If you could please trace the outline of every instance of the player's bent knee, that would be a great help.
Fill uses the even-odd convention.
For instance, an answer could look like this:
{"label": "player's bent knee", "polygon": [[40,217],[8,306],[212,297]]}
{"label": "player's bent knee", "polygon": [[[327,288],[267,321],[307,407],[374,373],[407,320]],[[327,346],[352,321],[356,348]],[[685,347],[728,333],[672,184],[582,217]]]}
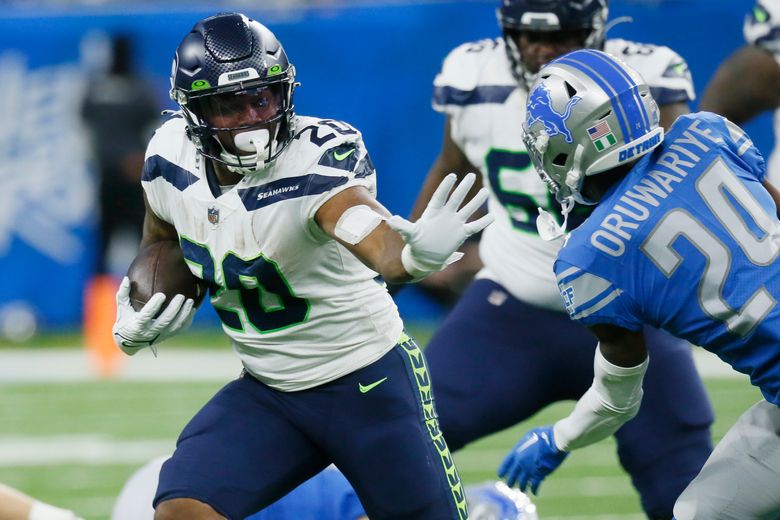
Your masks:
{"label": "player's bent knee", "polygon": [[154,520],[226,520],[225,517],[216,512],[211,506],[197,500],[186,498],[175,498],[159,503],[155,510]]}

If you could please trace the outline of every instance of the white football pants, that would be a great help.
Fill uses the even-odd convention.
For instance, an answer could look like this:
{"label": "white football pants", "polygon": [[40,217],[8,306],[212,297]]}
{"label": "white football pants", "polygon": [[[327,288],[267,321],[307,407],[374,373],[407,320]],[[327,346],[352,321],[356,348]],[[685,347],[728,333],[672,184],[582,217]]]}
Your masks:
{"label": "white football pants", "polygon": [[780,518],[780,408],[763,399],[745,412],[717,445],[698,475],[688,486],[676,502],[674,510],[676,520],[774,520]]}

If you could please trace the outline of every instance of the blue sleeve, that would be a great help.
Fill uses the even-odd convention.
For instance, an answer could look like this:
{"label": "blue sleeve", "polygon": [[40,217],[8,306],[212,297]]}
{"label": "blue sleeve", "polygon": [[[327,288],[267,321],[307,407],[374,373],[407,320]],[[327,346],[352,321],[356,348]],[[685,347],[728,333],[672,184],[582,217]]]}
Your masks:
{"label": "blue sleeve", "polygon": [[335,511],[333,516],[333,520],[354,520],[366,514],[364,509],[351,485],[340,471],[332,467],[322,471],[324,494],[332,498]]}
{"label": "blue sleeve", "polygon": [[721,116],[710,112],[699,112],[696,116],[712,126],[715,131],[722,136],[725,145],[732,159],[749,172],[753,174],[755,180],[763,182],[767,174],[767,169],[765,159],[744,130],[736,124]]}
{"label": "blue sleeve", "polygon": [[643,320],[637,304],[626,292],[606,277],[595,274],[572,264],[559,257],[554,266],[558,287],[566,309],[571,319],[587,326],[602,324],[610,324],[634,331],[640,330],[643,325]]}
{"label": "blue sleeve", "polygon": [[366,514],[355,492],[345,477],[334,467],[329,467],[296,488],[280,500],[264,509],[246,518],[246,520],[270,520],[282,518],[310,518],[320,520],[354,520]]}

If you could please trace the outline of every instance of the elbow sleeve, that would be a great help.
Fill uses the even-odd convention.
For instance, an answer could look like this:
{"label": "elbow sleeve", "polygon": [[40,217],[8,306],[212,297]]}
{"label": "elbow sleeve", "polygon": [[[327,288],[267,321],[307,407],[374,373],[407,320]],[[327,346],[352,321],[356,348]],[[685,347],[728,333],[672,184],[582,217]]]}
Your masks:
{"label": "elbow sleeve", "polygon": [[622,425],[637,414],[642,400],[642,381],[648,365],[648,358],[635,367],[622,367],[614,365],[604,358],[598,346],[594,359],[594,377],[593,384],[577,403],[571,414],[554,425],[554,437],[558,448],[562,450],[570,450],[586,446],[613,434]]}

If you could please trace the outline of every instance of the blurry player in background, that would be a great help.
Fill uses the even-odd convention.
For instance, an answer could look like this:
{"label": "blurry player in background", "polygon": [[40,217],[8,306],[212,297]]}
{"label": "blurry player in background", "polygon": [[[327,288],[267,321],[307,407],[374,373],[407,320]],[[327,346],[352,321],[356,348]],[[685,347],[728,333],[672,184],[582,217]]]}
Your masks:
{"label": "blurry player in background", "polygon": [[37,500],[17,490],[5,485],[0,484],[0,519],[5,520],[83,520],[76,516],[73,512],[50,505]]}
{"label": "blurry player in background", "polygon": [[[745,39],[747,44],[736,51],[721,64],[705,90],[700,103],[700,109],[717,113],[740,125],[766,110],[776,110],[780,105],[780,0],[760,0],[746,17],[743,26]],[[776,185],[780,184],[780,112],[775,112],[775,142],[774,151],[770,157],[768,167],[769,180]]]}
{"label": "blurry player in background", "polygon": [[[489,217],[465,223],[488,196],[484,191],[461,207],[474,176],[457,183],[454,175],[445,179],[421,218],[414,224],[390,213],[375,200],[376,174],[359,132],[344,122],[295,115],[294,109],[295,70],[277,39],[265,26],[238,13],[224,13],[199,21],[178,46],[172,70],[171,95],[181,110],[158,130],[147,148],[143,179],[147,208],[142,247],[163,240],[177,240],[194,274],[209,283],[211,300],[244,366],[243,375],[220,390],[184,428],[172,457],[162,467],[155,503],[157,520],[242,518],[272,503],[334,462],[353,485],[371,519],[466,519],[468,515],[462,485],[439,427],[423,353],[405,333],[396,308],[385,288],[374,280],[377,274],[394,283],[419,279],[457,259],[456,249],[469,236],[488,225]],[[129,304],[129,282],[126,277],[117,293],[118,319],[113,330],[118,346],[130,355],[184,329],[193,313],[193,301],[176,294],[156,319],[166,295],[154,295],[139,313]]]}
{"label": "blurry player in background", "polygon": [[[553,266],[563,303],[572,319],[588,327],[600,341],[593,360],[595,377],[570,415],[552,425],[535,428],[520,440],[498,470],[510,483],[536,491],[543,479],[562,463],[569,451],[608,437],[640,410],[644,374],[655,361],[655,351],[645,345],[644,325],[648,323],[710,350],[738,371],[748,375],[766,398],[746,412],[719,443],[701,471],[676,502],[674,513],[676,520],[775,519],[780,515],[780,268],[780,221],[777,216],[780,193],[767,183],[764,159],[741,128],[715,114],[704,112],[679,117],[666,136],[658,124],[658,110],[647,85],[634,69],[604,53],[580,50],[566,55],[544,68],[531,90],[528,110],[525,141],[536,169],[565,208],[580,205],[596,205],[590,217],[569,235]],[[618,145],[602,150],[593,146],[590,129],[606,123],[612,128]],[[670,398],[664,407],[672,409],[678,397]]]}
{"label": "blurry player in background", "polygon": [[111,327],[114,320],[111,303],[118,284],[116,274],[125,271],[141,238],[145,210],[140,185],[145,146],[160,120],[160,111],[151,86],[136,69],[132,41],[128,35],[113,35],[107,44],[109,57],[106,70],[88,82],[81,108],[81,115],[88,131],[98,177],[97,201],[99,216],[95,273],[85,289],[84,333],[89,352],[101,375],[108,376],[113,374],[121,362],[121,355],[113,345]]}
{"label": "blurry player in background", "polygon": [[[487,207],[496,222],[482,233],[480,252],[484,267],[434,336],[426,349],[435,390],[441,426],[451,450],[522,421],[553,402],[579,398],[590,385],[594,338],[586,329],[570,321],[560,302],[552,267],[562,240],[544,241],[537,232],[537,207],[543,207],[561,222],[561,209],[535,173],[521,137],[529,84],[543,64],[568,51],[583,47],[602,48],[634,65],[646,79],[659,102],[661,125],[668,125],[685,112],[695,93],[685,60],[667,47],[604,38],[607,9],[606,1],[505,0],[497,12],[504,36],[462,45],[451,52],[435,80],[433,107],[446,115],[443,147],[424,184],[412,216],[420,215],[436,186],[449,171],[462,176],[478,169],[491,193]],[[655,360],[648,375],[647,398],[637,418],[616,434],[619,458],[641,496],[643,508],[651,518],[671,518],[674,500],[698,471],[711,451],[712,412],[687,344],[658,331],[648,330],[649,344]],[[593,129],[591,147],[615,147],[615,128],[603,125]],[[578,208],[569,218],[570,223],[583,218]]]}
{"label": "blurry player in background", "polygon": [[[265,509],[248,517],[247,520],[368,520],[362,506],[350,484],[337,468],[330,466]],[[527,496],[519,490],[509,488],[504,482],[494,481],[466,486],[465,491],[471,520],[538,520],[535,506]],[[131,475],[121,491],[112,511],[111,520],[152,520],[154,513],[152,505],[160,469],[167,457],[159,457],[151,461]]]}

